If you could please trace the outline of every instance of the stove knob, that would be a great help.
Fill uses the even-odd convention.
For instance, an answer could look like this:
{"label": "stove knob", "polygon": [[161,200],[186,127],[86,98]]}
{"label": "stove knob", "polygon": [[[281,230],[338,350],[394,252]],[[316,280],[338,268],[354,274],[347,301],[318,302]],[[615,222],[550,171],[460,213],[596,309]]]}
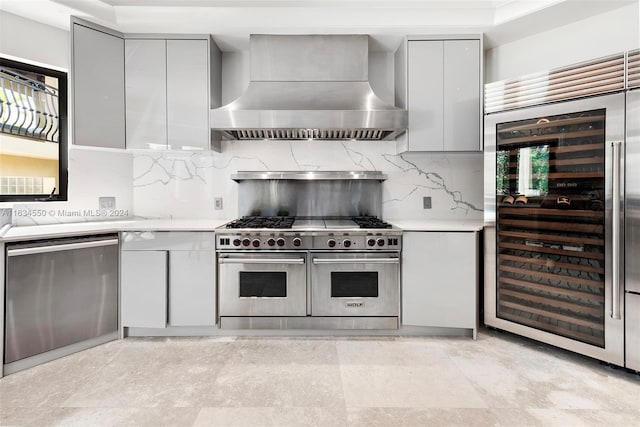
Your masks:
{"label": "stove knob", "polygon": [[282,247],[283,246],[285,245],[285,240],[282,238],[278,238],[276,242],[278,246]]}
{"label": "stove knob", "polygon": [[276,240],[272,238],[270,238],[269,240],[268,238],[267,244],[272,247],[276,244]]}
{"label": "stove knob", "polygon": [[381,247],[384,246],[385,242],[385,240],[380,238],[381,239],[377,239],[377,245]]}
{"label": "stove knob", "polygon": [[292,241],[294,246],[299,247],[301,244],[301,239],[296,237],[296,238],[292,239],[294,240]]}
{"label": "stove knob", "polygon": [[252,242],[253,247],[258,248],[260,245],[261,241],[258,239],[254,239]]}
{"label": "stove knob", "polygon": [[239,239],[234,239],[233,241],[233,245],[236,246],[240,246],[241,244],[241,240]]}
{"label": "stove knob", "polygon": [[332,248],[336,246],[336,241],[334,239],[330,239],[327,241],[327,245]]}
{"label": "stove knob", "polygon": [[352,242],[348,239],[344,239],[343,241],[343,245],[345,248],[349,248],[351,246]]}
{"label": "stove knob", "polygon": [[249,239],[247,238],[243,239],[242,242],[243,246],[248,247],[250,244],[251,243]]}
{"label": "stove knob", "polygon": [[371,247],[375,246],[376,242],[375,239],[371,238],[367,240],[367,245]]}

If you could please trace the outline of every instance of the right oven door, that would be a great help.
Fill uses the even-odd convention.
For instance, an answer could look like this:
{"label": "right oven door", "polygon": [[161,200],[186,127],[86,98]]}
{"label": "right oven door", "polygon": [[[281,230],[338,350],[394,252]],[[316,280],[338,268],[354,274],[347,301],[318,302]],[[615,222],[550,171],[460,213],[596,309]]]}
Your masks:
{"label": "right oven door", "polygon": [[312,316],[399,316],[399,258],[398,253],[318,253],[311,254]]}

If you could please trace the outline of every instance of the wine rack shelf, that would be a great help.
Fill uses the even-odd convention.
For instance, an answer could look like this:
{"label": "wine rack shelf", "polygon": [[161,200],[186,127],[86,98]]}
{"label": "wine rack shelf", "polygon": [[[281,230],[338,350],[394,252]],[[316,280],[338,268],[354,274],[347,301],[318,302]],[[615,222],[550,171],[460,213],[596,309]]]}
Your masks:
{"label": "wine rack shelf", "polygon": [[[605,262],[605,221],[604,200],[605,177],[604,130],[604,110],[598,110],[562,116],[539,118],[522,122],[497,125],[499,162],[497,170],[502,171],[502,192],[496,196],[497,214],[497,315],[501,318],[597,346],[604,346]],[[521,179],[537,180],[545,185],[537,194],[524,199],[525,204],[507,204],[506,194],[513,196],[511,203],[519,196],[517,189],[522,188]],[[532,168],[524,175],[520,167]],[[538,169],[532,170],[535,161]]]}

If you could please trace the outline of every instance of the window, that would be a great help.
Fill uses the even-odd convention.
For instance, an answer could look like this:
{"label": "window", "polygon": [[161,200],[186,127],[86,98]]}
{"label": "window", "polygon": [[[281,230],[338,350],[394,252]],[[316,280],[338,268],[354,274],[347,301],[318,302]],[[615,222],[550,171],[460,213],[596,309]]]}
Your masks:
{"label": "window", "polygon": [[24,201],[67,200],[67,73],[0,57],[0,201]]}

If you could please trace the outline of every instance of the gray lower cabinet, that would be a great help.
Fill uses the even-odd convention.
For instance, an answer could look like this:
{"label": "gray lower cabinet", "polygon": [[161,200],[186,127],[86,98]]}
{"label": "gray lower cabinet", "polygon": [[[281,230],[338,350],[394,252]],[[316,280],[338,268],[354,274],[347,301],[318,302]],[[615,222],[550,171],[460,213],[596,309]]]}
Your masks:
{"label": "gray lower cabinet", "polygon": [[71,29],[72,55],[72,78],[73,98],[72,107],[73,143],[77,145],[125,149],[125,83],[124,60],[124,41],[121,34],[109,29],[73,17]]}
{"label": "gray lower cabinet", "polygon": [[214,325],[216,320],[215,301],[215,253],[211,251],[169,251],[169,298],[168,323],[173,326],[193,326]]}
{"label": "gray lower cabinet", "polygon": [[214,326],[216,322],[215,254],[213,233],[203,232],[124,232],[122,238],[121,261],[121,285],[122,327],[163,328],[169,326]]}
{"label": "gray lower cabinet", "polygon": [[167,251],[123,251],[121,257],[121,315],[122,325],[126,327],[139,327],[162,328],[167,326]]}
{"label": "gray lower cabinet", "polygon": [[625,366],[636,371],[640,371],[640,294],[636,294],[628,292],[625,295],[625,321],[626,325],[625,330]]}
{"label": "gray lower cabinet", "polygon": [[403,234],[402,269],[402,324],[409,326],[443,327],[472,329],[475,335],[478,323],[478,236],[476,232],[405,232]]}
{"label": "gray lower cabinet", "polygon": [[481,151],[481,87],[482,49],[480,36],[460,36],[455,39],[439,39],[435,37],[408,37],[396,53],[396,105],[408,109],[408,130],[405,136],[399,139],[399,151],[430,151],[434,152]]}

